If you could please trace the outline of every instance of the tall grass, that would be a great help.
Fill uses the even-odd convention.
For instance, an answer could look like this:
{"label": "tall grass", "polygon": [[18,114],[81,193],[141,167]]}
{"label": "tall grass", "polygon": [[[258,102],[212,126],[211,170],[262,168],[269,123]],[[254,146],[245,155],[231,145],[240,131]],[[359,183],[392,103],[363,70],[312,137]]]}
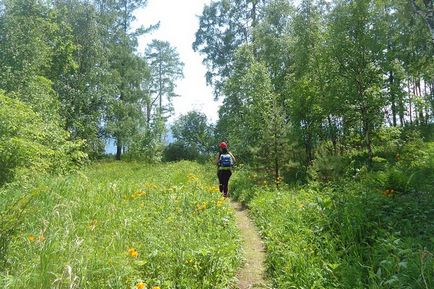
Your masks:
{"label": "tall grass", "polygon": [[369,172],[360,170],[360,175],[350,179],[341,178],[329,183],[312,183],[308,185],[290,188],[282,187],[278,190],[271,186],[258,175],[247,170],[238,172],[233,181],[233,196],[249,205],[251,215],[258,227],[265,242],[267,254],[267,270],[276,288],[398,288],[425,289],[434,288],[434,146],[428,143],[420,154],[403,154],[399,162],[380,171]]}
{"label": "tall grass", "polygon": [[[157,286],[161,288],[229,288],[233,285],[235,271],[239,263],[240,242],[232,213],[225,201],[221,199],[216,185],[212,182],[214,171],[192,162],[181,162],[176,164],[152,165],[137,163],[103,163],[94,165],[76,174],[63,177],[54,177],[39,181],[37,187],[39,192],[25,212],[22,225],[11,236],[1,267],[0,288],[140,288],[144,283],[146,288]],[[7,195],[19,194],[10,188],[0,192],[2,198]]]}

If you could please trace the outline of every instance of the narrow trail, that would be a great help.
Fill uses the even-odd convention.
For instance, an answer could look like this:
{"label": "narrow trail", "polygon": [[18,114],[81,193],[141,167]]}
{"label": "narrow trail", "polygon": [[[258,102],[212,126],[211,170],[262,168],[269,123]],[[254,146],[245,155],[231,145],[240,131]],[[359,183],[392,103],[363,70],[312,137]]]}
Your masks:
{"label": "narrow trail", "polygon": [[239,271],[237,274],[238,284],[238,289],[268,288],[265,278],[265,250],[261,239],[254,224],[248,216],[247,211],[240,203],[231,200],[231,206],[234,210],[237,225],[240,230],[243,242],[243,247],[245,258],[245,264]]}

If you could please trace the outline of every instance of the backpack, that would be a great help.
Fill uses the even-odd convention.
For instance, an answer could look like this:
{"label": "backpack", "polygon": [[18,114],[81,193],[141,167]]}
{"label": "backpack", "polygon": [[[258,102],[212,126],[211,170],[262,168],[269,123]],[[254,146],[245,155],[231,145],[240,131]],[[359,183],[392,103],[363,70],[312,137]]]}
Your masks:
{"label": "backpack", "polygon": [[219,165],[222,167],[228,168],[233,166],[233,160],[230,154],[221,154],[220,157],[219,161]]}

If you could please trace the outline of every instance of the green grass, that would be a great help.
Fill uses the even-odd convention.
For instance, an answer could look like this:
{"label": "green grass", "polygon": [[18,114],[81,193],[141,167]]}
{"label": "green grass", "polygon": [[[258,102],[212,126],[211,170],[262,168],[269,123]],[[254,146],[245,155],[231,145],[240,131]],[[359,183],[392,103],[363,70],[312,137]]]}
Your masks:
{"label": "green grass", "polygon": [[306,186],[286,187],[277,190],[263,181],[262,176],[246,170],[237,173],[233,180],[233,196],[248,205],[252,217],[259,229],[264,240],[267,252],[266,267],[275,288],[374,288],[425,289],[434,288],[434,147],[431,143],[420,153],[422,157],[414,158],[414,154],[403,155],[411,161],[397,164],[382,171],[365,173],[352,179],[343,178],[327,184],[315,183]]}
{"label": "green grass", "polygon": [[[174,164],[156,165],[136,163],[107,163],[95,164],[81,172],[63,177],[52,177],[39,182],[33,192],[38,191],[27,208],[21,225],[13,231],[2,254],[4,258],[0,262],[0,288],[135,288],[140,281],[146,284],[148,289],[158,285],[162,288],[229,288],[233,285],[235,272],[240,262],[240,241],[231,210],[228,205],[220,200],[213,169],[190,162],[181,162]],[[0,209],[4,210],[7,202],[21,191],[30,191],[24,187],[14,191],[13,186],[0,192],[2,202]]]}

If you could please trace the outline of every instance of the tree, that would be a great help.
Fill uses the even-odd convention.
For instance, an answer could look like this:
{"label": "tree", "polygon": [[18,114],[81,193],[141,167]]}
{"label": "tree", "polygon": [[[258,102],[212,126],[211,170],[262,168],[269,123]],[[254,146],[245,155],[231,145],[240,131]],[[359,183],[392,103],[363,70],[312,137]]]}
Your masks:
{"label": "tree", "polygon": [[[51,86],[52,80],[52,71],[66,69],[73,64],[70,58],[71,50],[61,49],[69,45],[68,36],[63,34],[61,26],[56,24],[48,8],[38,1],[7,0],[4,4],[4,10],[0,17],[0,87],[8,92],[16,92],[21,99],[31,105],[33,109],[48,119],[54,118],[59,122],[59,104],[57,96],[53,91]],[[62,55],[66,58],[61,64],[55,61],[56,57]]]}
{"label": "tree", "polygon": [[414,10],[425,22],[428,28],[431,33],[431,39],[433,46],[434,44],[434,5],[432,0],[420,0],[422,1],[414,0],[409,0]]}
{"label": "tree", "polygon": [[[153,40],[146,49],[145,54],[145,58],[149,66],[151,76],[149,80],[146,84],[146,89],[148,90],[150,97],[146,101],[147,123],[151,123],[151,115],[154,110],[156,117],[155,121],[159,122],[164,125],[166,118],[170,115],[173,110],[172,104],[172,100],[176,95],[175,91],[176,85],[176,81],[183,78],[183,64],[180,59],[176,49],[170,46],[169,42],[156,40]],[[161,139],[162,134],[161,132],[160,137]]]}
{"label": "tree", "polygon": [[[56,65],[57,69],[52,71],[53,86],[59,96],[61,103],[61,114],[65,122],[65,127],[71,134],[71,138],[86,140],[85,149],[93,159],[101,154],[104,148],[103,122],[102,121],[109,97],[115,88],[111,80],[111,73],[109,65],[109,54],[105,45],[106,37],[104,31],[105,27],[93,4],[77,1],[56,1],[53,9],[55,13],[55,22],[64,29],[64,35],[69,35],[68,42],[64,43],[64,48],[57,48],[56,51],[71,50],[70,56],[73,64],[66,69],[61,69],[61,65]],[[63,63],[67,55],[57,52],[54,63]]]}
{"label": "tree", "polygon": [[141,85],[146,77],[146,63],[134,54],[137,46],[137,37],[149,31],[152,27],[145,29],[141,27],[130,33],[130,25],[135,20],[134,11],[138,8],[145,7],[147,0],[121,0],[109,3],[99,2],[101,13],[108,13],[107,19],[108,19],[107,27],[110,37],[107,42],[110,49],[110,69],[111,81],[115,85],[115,89],[112,93],[111,98],[108,102],[108,110],[106,120],[106,127],[108,134],[116,139],[117,152],[116,153],[116,159],[120,161],[122,151],[127,145],[131,137],[137,130],[140,124],[141,118],[141,107],[142,101],[145,95],[141,90]]}
{"label": "tree", "polygon": [[348,3],[343,1],[334,9],[332,16],[331,31],[334,60],[339,64],[339,73],[344,78],[345,92],[344,102],[347,112],[343,117],[347,132],[354,132],[361,131],[363,142],[368,154],[368,162],[373,159],[372,143],[374,129],[382,123],[382,117],[381,110],[384,105],[384,100],[379,92],[382,85],[382,73],[378,64],[379,60],[383,57],[382,53],[385,49],[385,44],[380,37],[384,34],[377,22],[376,5],[371,5],[371,0],[360,0]]}
{"label": "tree", "polygon": [[263,8],[267,1],[263,0],[219,0],[205,6],[200,19],[200,23],[193,46],[193,51],[198,51],[206,56],[203,61],[207,66],[208,70],[206,74],[207,83],[214,86],[215,97],[218,97],[222,90],[225,79],[230,76],[236,50],[243,44],[254,43],[254,38],[253,29],[259,22],[261,18]]}
{"label": "tree", "polygon": [[205,156],[209,156],[213,152],[213,148],[215,145],[215,143],[213,131],[213,127],[209,124],[206,116],[202,113],[195,111],[191,111],[186,114],[179,117],[172,126],[172,132],[174,137],[178,143],[199,153],[199,155]]}

